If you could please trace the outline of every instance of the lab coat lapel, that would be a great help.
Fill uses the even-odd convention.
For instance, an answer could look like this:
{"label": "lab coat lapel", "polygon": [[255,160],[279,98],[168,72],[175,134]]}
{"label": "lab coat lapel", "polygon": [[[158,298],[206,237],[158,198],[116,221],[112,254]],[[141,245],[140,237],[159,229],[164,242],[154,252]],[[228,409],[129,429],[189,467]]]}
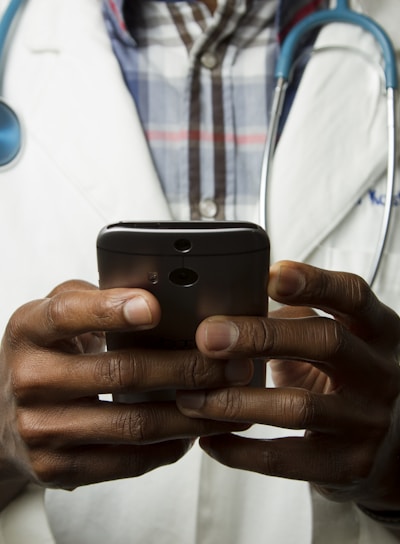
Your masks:
{"label": "lab coat lapel", "polygon": [[[101,14],[101,0],[31,0],[27,4],[17,28],[8,62],[10,75],[7,79],[7,93],[21,112],[29,121],[29,137],[34,138],[71,183],[75,184],[79,194],[90,201],[103,217],[116,219],[169,218],[170,213],[151,159],[134,104],[123,82],[118,64],[112,52]],[[61,147],[59,141],[67,141],[69,146]],[[29,75],[24,71],[25,66],[33,70]],[[110,185],[116,189],[110,199]]]}
{"label": "lab coat lapel", "polygon": [[[277,149],[273,177],[268,194],[268,228],[272,241],[273,259],[290,258],[298,260],[305,260],[352,209],[362,195],[385,172],[387,147],[385,101],[384,91],[378,70],[355,53],[332,51],[316,54],[307,67],[291,112]],[[356,28],[345,25],[332,25],[322,31],[317,43],[318,48],[333,43],[360,47],[366,54],[379,61],[379,56],[372,38]]]}

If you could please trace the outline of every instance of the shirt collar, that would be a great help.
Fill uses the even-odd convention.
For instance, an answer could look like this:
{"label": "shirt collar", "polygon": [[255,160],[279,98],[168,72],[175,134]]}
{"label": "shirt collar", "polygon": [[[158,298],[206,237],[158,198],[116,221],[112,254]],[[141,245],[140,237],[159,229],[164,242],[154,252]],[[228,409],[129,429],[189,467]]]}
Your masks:
{"label": "shirt collar", "polygon": [[[286,35],[297,22],[312,12],[327,6],[327,0],[279,0],[277,14],[277,26],[279,39],[282,41]],[[135,45],[135,42],[131,35],[128,31],[125,24],[123,13],[123,7],[125,0],[103,0],[103,7],[108,19],[112,26],[112,30],[117,34],[119,39],[128,44]],[[195,2],[199,0],[152,0],[166,3],[183,1],[188,2]]]}
{"label": "shirt collar", "polygon": [[[103,11],[106,15],[106,19],[111,23],[112,29],[108,29],[115,32],[119,39],[125,42],[135,43],[133,39],[129,33],[125,24],[123,12],[123,7],[126,0],[103,0]],[[194,3],[200,0],[152,0],[155,1],[168,3],[179,2]],[[293,3],[298,0],[286,0],[287,4]],[[279,0],[278,5],[285,3],[285,0]],[[150,0],[141,0],[143,2]]]}
{"label": "shirt collar", "polygon": [[136,45],[128,30],[125,23],[123,13],[123,8],[124,0],[103,0],[103,11],[108,31],[111,36],[114,34],[121,42],[132,45]]}
{"label": "shirt collar", "polygon": [[277,24],[279,40],[282,42],[288,33],[299,21],[317,10],[327,7],[328,0],[279,0],[277,14]]}

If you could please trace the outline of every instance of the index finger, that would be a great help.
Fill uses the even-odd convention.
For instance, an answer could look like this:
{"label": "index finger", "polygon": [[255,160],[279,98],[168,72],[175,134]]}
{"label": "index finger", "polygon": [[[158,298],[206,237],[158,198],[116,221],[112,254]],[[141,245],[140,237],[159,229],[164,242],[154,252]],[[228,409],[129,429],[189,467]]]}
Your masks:
{"label": "index finger", "polygon": [[142,289],[119,289],[102,290],[71,290],[58,293],[45,299],[34,301],[23,306],[12,316],[8,328],[8,332],[13,339],[27,338],[32,342],[38,345],[44,346],[88,332],[120,330],[140,330],[154,327],[158,324],[160,317],[160,307],[155,297]]}
{"label": "index finger", "polygon": [[329,271],[303,264],[290,261],[282,261],[273,265],[270,270],[269,296],[279,302],[289,305],[314,307],[329,313],[349,328],[353,333],[362,338],[371,341],[382,339],[389,340],[393,344],[397,345],[400,337],[400,320],[396,313],[381,302],[379,300],[365,281],[359,276],[350,273]]}

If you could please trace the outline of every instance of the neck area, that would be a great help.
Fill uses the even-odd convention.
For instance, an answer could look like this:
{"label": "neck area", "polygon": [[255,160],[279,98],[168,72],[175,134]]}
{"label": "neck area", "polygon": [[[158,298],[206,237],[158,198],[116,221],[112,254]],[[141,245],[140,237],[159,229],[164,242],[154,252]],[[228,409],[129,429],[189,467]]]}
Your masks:
{"label": "neck area", "polygon": [[207,6],[212,13],[214,13],[215,10],[217,5],[217,0],[199,0],[201,1]]}

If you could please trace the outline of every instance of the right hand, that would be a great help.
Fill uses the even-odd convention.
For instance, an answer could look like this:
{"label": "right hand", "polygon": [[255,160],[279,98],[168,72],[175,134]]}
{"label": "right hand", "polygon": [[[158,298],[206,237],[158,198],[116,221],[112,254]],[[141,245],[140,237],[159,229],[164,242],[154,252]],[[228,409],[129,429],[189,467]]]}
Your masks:
{"label": "right hand", "polygon": [[180,413],[174,402],[135,404],[123,404],[98,401],[98,394],[121,393],[168,388],[187,389],[223,387],[234,384],[245,384],[251,379],[252,367],[250,362],[231,363],[212,360],[195,351],[166,351],[132,350],[105,352],[103,331],[152,328],[159,322],[160,308],[155,298],[147,292],[139,289],[116,289],[100,291],[86,283],[74,281],[63,284],[46,298],[26,304],[15,312],[8,324],[0,350],[0,479],[4,473],[1,468],[8,467],[7,473],[44,486],[68,489],[97,482],[140,475],[159,466],[174,462],[186,452],[195,437],[234,430],[231,424],[189,418]]}

